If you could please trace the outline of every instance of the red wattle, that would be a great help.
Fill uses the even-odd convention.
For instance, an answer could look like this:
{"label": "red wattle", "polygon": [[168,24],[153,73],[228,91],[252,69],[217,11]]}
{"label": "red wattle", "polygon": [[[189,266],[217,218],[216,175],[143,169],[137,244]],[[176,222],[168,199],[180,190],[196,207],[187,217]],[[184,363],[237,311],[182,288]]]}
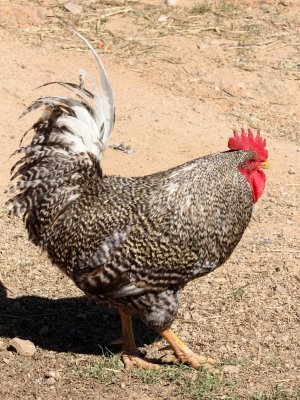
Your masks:
{"label": "red wattle", "polygon": [[265,173],[261,170],[259,169],[252,171],[243,170],[242,168],[239,168],[239,170],[246,178],[250,185],[252,192],[252,196],[253,204],[256,203],[261,196],[264,190],[266,181],[266,177]]}

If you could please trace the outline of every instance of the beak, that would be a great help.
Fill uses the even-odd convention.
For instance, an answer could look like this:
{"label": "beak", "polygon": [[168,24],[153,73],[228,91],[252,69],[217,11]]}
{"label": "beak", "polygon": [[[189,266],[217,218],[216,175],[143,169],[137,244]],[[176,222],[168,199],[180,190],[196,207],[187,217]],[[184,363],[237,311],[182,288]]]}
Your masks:
{"label": "beak", "polygon": [[264,169],[268,169],[269,167],[269,161],[264,161],[266,162],[262,162],[260,165],[260,167]]}

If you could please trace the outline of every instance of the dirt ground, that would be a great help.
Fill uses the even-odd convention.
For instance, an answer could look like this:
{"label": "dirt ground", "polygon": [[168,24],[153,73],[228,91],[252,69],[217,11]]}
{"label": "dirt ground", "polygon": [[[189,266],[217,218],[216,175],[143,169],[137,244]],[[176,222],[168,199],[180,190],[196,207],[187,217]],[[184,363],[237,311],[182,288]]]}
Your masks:
{"label": "dirt ground", "polygon": [[[141,1],[106,0],[76,1],[83,6],[80,14],[72,14],[63,7],[64,1],[0,1],[0,69],[1,73],[0,132],[1,137],[0,224],[0,399],[66,399],[241,399],[264,400],[300,399],[299,371],[300,365],[299,343],[300,223],[299,212],[300,176],[300,8],[298,1],[209,1],[205,3],[182,0],[176,8],[166,8],[162,1],[153,0]],[[215,371],[194,371],[183,366],[163,366],[159,372],[124,371],[119,361],[119,348],[105,346],[108,341],[118,336],[121,324],[114,309],[93,304],[29,242],[21,221],[8,218],[4,205],[7,195],[3,194],[9,180],[9,169],[14,161],[8,157],[18,145],[21,135],[36,120],[38,113],[18,120],[25,106],[40,95],[61,92],[56,88],[32,89],[46,82],[54,80],[78,81],[78,68],[83,67],[95,76],[97,72],[93,59],[74,36],[61,26],[55,15],[71,22],[89,38],[100,53],[112,83],[116,100],[116,124],[111,141],[112,146],[124,143],[133,149],[132,155],[109,148],[103,161],[106,174],[141,175],[163,170],[208,153],[225,150],[232,130],[242,127],[259,128],[267,141],[270,165],[267,175],[267,187],[249,227],[238,247],[228,262],[217,271],[188,285],[181,295],[181,308],[173,328],[193,349],[219,360]],[[150,357],[161,357],[164,344],[136,318],[135,331],[140,350]],[[33,357],[25,357],[12,351],[8,341],[14,337],[31,340],[38,349]]]}

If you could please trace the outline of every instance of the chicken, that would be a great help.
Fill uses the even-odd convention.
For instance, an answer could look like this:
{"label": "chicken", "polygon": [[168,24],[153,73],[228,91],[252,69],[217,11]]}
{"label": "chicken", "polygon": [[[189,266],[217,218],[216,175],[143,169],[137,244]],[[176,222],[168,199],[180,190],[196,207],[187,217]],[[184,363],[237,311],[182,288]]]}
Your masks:
{"label": "chicken", "polygon": [[157,365],[139,357],[132,330],[131,316],[137,313],[147,325],[152,328],[168,341],[177,359],[195,368],[207,363],[213,364],[214,360],[195,353],[177,337],[170,327],[176,317],[178,309],[178,293],[189,282],[213,271],[227,260],[240,240],[250,220],[254,204],[263,193],[266,177],[261,168],[267,167],[266,141],[262,139],[259,132],[254,136],[251,130],[235,133],[228,141],[229,151],[220,152],[202,157],[165,171],[146,176],[129,178],[103,175],[101,157],[107,145],[114,123],[113,93],[101,60],[86,39],[77,33],[91,50],[97,62],[101,80],[101,89],[94,87],[92,92],[84,88],[85,73],[80,73],[80,85],[54,81],[77,94],[73,97],[42,97],[35,101],[23,114],[40,107],[45,106],[43,114],[33,126],[34,134],[30,144],[19,148],[14,154],[24,153],[12,169],[12,179],[18,179],[7,190],[13,194],[7,205],[12,215],[22,215],[31,241],[45,250],[52,261],[89,297],[99,302],[107,302],[119,309],[122,325],[122,337],[114,342],[123,345],[123,360],[126,368],[136,364],[143,368],[157,368]]}

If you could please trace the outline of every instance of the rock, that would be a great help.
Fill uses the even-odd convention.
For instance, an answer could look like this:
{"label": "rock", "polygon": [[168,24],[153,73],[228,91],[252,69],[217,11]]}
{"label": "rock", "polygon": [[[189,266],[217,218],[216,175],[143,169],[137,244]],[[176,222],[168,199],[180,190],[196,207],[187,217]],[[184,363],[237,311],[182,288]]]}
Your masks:
{"label": "rock", "polygon": [[158,17],[158,22],[166,22],[168,19],[169,18],[165,15],[162,15]]}
{"label": "rock", "polygon": [[239,365],[227,365],[223,367],[223,370],[224,374],[231,375],[235,375],[239,373],[240,371],[241,366]]}
{"label": "rock", "polygon": [[170,7],[175,7],[176,3],[176,0],[165,0],[165,4]]}
{"label": "rock", "polygon": [[45,372],[45,377],[48,378],[54,378],[55,380],[56,376],[56,373],[54,371],[50,371],[46,373]]}
{"label": "rock", "polygon": [[24,356],[31,357],[35,354],[36,350],[36,348],[34,344],[30,341],[29,340],[25,340],[15,337],[17,338],[14,338],[9,341],[9,345],[15,349],[17,353]]}
{"label": "rock", "polygon": [[80,14],[82,11],[82,6],[76,3],[72,2],[68,2],[64,4],[64,7],[65,9],[73,14]]}
{"label": "rock", "polygon": [[121,151],[127,154],[132,154],[134,151],[130,145],[126,145],[123,143],[118,144],[109,146],[115,150]]}
{"label": "rock", "polygon": [[56,382],[55,378],[51,377],[47,379],[46,380],[46,384],[50,386],[54,385]]}
{"label": "rock", "polygon": [[288,173],[291,174],[295,174],[296,172],[295,168],[291,167],[288,169]]}

